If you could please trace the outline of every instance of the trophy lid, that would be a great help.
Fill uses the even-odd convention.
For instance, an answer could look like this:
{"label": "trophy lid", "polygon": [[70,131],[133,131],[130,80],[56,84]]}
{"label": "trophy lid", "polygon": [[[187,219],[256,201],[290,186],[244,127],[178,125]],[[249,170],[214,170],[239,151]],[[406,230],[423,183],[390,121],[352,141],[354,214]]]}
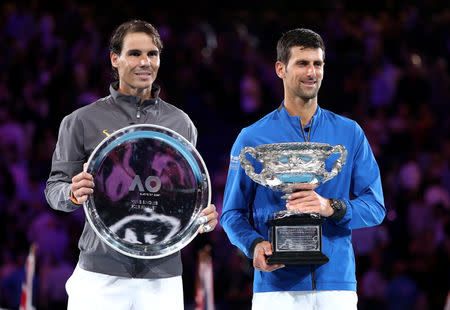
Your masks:
{"label": "trophy lid", "polygon": [[210,205],[211,195],[210,178],[205,164],[199,153],[191,143],[174,131],[160,126],[143,124],[125,127],[115,132],[103,140],[92,153],[88,161],[86,171],[93,175],[95,187],[94,191],[83,205],[88,221],[97,235],[111,247],[121,253],[135,258],[152,259],[167,256],[183,248],[195,237],[200,226],[199,219],[201,210]]}

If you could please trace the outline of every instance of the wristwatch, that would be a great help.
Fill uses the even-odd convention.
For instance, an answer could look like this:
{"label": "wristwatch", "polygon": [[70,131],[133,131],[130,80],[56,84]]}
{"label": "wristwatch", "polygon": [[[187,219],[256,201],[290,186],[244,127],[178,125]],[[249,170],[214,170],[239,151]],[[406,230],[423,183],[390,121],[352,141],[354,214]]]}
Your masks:
{"label": "wristwatch", "polygon": [[334,199],[328,199],[330,200],[330,204],[334,211],[334,212],[329,218],[337,222],[341,220],[345,215],[347,210],[347,206],[346,205],[342,200],[332,198]]}

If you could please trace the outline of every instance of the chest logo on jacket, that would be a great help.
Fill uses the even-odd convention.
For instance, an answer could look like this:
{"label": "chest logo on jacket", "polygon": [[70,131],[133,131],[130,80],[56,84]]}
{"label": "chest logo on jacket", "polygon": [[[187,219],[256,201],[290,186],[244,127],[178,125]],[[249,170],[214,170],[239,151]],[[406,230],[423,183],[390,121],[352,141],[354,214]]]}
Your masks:
{"label": "chest logo on jacket", "polygon": [[[113,132],[114,134],[115,130],[106,129],[101,132],[106,135],[108,138]],[[112,133],[107,132],[109,131]]]}

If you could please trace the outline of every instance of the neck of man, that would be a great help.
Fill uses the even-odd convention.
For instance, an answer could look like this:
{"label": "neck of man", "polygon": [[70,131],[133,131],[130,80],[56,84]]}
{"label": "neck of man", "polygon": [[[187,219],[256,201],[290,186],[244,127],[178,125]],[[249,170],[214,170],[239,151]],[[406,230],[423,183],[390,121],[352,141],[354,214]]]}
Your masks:
{"label": "neck of man", "polygon": [[301,120],[302,127],[304,127],[309,123],[317,108],[317,96],[311,99],[306,100],[300,97],[290,98],[286,96],[284,100],[284,105],[288,113],[292,116],[299,116]]}
{"label": "neck of man", "polygon": [[128,95],[137,96],[141,98],[140,102],[142,103],[145,100],[152,98],[152,96],[151,92],[152,86],[151,86],[148,88],[143,88],[145,89],[139,88],[133,88],[129,90],[131,91],[125,91],[120,87],[120,83],[118,88],[117,91],[123,94]]}

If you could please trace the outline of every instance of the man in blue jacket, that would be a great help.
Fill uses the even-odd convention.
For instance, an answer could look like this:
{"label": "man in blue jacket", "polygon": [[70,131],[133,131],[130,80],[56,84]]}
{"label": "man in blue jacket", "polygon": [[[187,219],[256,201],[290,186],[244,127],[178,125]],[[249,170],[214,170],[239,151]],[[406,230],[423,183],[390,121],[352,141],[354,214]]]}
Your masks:
{"label": "man in blue jacket", "polygon": [[[380,224],[385,216],[385,210],[379,169],[368,142],[361,128],[356,122],[319,107],[317,98],[324,72],[325,47],[322,38],[316,33],[307,29],[294,29],[284,34],[277,43],[276,73],[284,82],[284,99],[280,107],[252,125],[242,130],[232,148],[221,223],[231,242],[252,259],[255,270],[254,283],[253,309],[357,309],[355,261],[351,240],[352,229],[367,227]],[[343,144],[348,152],[347,161],[342,170],[337,176],[317,188],[313,185],[305,185],[304,190],[290,194],[286,208],[306,213],[318,213],[327,219],[322,226],[322,251],[331,260],[323,265],[299,266],[267,264],[266,258],[272,254],[272,246],[268,239],[268,227],[266,223],[268,216],[285,208],[281,203],[283,194],[253,182],[239,164],[239,155],[243,147],[282,142],[315,142],[333,145]]]}

